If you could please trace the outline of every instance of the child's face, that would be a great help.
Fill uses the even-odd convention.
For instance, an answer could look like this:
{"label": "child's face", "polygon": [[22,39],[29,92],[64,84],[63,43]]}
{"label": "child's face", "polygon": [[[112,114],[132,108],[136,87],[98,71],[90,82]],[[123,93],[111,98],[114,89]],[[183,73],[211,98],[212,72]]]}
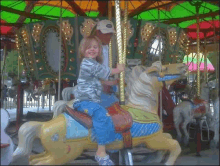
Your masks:
{"label": "child's face", "polygon": [[96,40],[92,40],[91,45],[86,49],[85,53],[85,57],[90,58],[96,58],[99,54],[99,46],[97,41]]}

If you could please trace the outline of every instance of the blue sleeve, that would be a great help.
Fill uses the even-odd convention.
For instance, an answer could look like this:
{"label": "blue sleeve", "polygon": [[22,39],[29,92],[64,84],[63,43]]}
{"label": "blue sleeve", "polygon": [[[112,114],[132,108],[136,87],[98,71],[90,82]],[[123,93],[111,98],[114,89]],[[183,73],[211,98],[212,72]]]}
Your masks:
{"label": "blue sleeve", "polygon": [[82,64],[81,63],[81,68],[82,72],[85,71],[90,73],[96,77],[100,79],[107,80],[109,77],[111,73],[111,72],[110,68],[105,66],[106,65],[103,65],[92,59],[86,58],[84,58]]}

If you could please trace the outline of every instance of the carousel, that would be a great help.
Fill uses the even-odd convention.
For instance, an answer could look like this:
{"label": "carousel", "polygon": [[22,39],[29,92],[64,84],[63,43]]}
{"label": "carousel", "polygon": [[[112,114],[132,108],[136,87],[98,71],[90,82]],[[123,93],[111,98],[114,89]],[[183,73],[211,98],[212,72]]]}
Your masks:
{"label": "carousel", "polygon": [[[102,101],[100,105],[104,107],[112,120],[115,132],[115,138],[113,142],[106,145],[107,152],[116,165],[156,165],[160,164],[171,165],[201,165],[201,160],[206,164],[219,165],[219,42],[219,1],[182,1],[178,2],[170,1],[70,1],[60,0],[62,1],[5,1],[1,3],[1,118],[1,164],[6,165],[56,165],[97,164],[94,158],[98,145],[92,119],[88,114],[80,112],[72,107],[75,101],[74,92],[77,87],[77,81],[81,64],[79,46],[82,39],[91,36],[98,23],[103,20],[108,20],[112,21],[115,31],[108,45],[108,60],[109,68],[114,68],[117,63],[125,65],[125,70],[116,76],[119,81],[115,89],[111,87],[103,87],[103,91],[106,95],[101,96]],[[214,160],[208,160],[207,155]]]}

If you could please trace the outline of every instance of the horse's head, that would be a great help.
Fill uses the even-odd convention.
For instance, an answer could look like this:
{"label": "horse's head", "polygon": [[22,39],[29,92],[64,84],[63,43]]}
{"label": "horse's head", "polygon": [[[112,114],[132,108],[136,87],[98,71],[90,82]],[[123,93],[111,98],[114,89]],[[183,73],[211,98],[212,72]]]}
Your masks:
{"label": "horse's head", "polygon": [[163,85],[162,81],[164,81],[169,85],[174,81],[178,79],[183,78],[185,75],[188,67],[183,64],[175,64],[165,65],[163,66],[160,61],[159,61],[152,63],[152,66],[148,67],[138,66],[133,68],[132,72],[129,78],[129,82],[128,86],[129,90],[128,97],[129,102],[133,104],[138,105],[145,108],[145,109],[151,111],[149,112],[157,111],[158,101],[158,94],[161,89],[162,89]]}
{"label": "horse's head", "polygon": [[153,79],[155,80],[155,81],[154,85],[159,84],[161,85],[158,87],[162,86],[162,81],[165,81],[166,85],[168,86],[172,84],[175,81],[179,79],[185,78],[186,76],[187,66],[182,63],[172,64],[166,65],[162,65],[160,61],[156,61],[158,62],[154,62],[151,67],[148,67],[145,72],[149,76]]}

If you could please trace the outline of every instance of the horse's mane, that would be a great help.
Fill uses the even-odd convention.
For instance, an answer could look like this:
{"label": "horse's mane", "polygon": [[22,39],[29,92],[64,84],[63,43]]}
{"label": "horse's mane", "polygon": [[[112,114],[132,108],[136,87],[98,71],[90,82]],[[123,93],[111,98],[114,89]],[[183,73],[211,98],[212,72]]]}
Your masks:
{"label": "horse's mane", "polygon": [[[138,66],[134,67],[129,77],[127,85],[128,101],[128,102],[132,104],[137,105],[145,109],[151,111],[154,107],[154,110],[157,103],[158,98],[158,94],[154,92],[156,92],[152,78],[153,77],[145,72],[144,72],[147,68],[148,67],[141,66]],[[156,67],[160,70],[162,66],[161,63],[157,62],[156,62],[151,65],[155,67]]]}
{"label": "horse's mane", "polygon": [[129,71],[126,72],[126,76],[125,81],[127,83],[126,92],[126,96],[129,96],[131,91],[131,87],[132,87],[135,81],[133,80],[137,80],[142,72],[146,70],[147,67],[140,65],[142,66],[135,66],[129,74]]}

